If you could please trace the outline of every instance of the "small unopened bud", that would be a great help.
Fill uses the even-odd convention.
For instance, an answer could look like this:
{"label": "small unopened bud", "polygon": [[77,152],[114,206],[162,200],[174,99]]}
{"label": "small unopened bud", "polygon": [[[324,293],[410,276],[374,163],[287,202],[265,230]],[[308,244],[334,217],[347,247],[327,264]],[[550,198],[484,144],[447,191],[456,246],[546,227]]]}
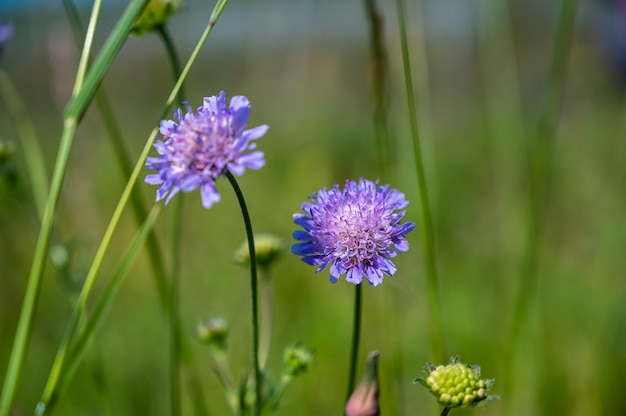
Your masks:
{"label": "small unopened bud", "polygon": [[363,375],[359,383],[346,404],[345,410],[346,416],[376,416],[380,415],[379,397],[378,364],[379,353],[374,351],[369,354],[366,362]]}
{"label": "small unopened bud", "polygon": [[[283,245],[281,239],[271,234],[259,234],[254,236],[254,241],[256,261],[257,265],[261,267],[268,267],[283,254]],[[248,244],[246,241],[237,249],[234,256],[237,263],[243,265],[249,265],[250,259]]]}
{"label": "small unopened bud", "polygon": [[200,341],[209,346],[213,347],[217,350],[222,351],[226,350],[226,344],[229,328],[227,321],[223,318],[213,318],[199,323],[197,327],[197,336]]}
{"label": "small unopened bud", "polygon": [[481,405],[488,401],[497,399],[499,397],[487,395],[488,391],[493,384],[495,380],[484,380],[480,379],[480,367],[476,365],[467,365],[459,362],[459,356],[454,356],[449,365],[436,367],[428,362],[426,366],[426,372],[428,375],[426,379],[415,379],[414,382],[422,384],[425,387],[436,397],[440,403],[449,408]]}
{"label": "small unopened bud", "polygon": [[176,10],[180,6],[181,0],[150,0],[137,20],[131,30],[132,35],[140,36],[149,32],[166,23],[169,18]]}
{"label": "small unopened bud", "polygon": [[292,378],[302,374],[309,370],[316,358],[316,354],[312,348],[298,344],[294,344],[286,348],[284,352],[284,375],[290,378]]}

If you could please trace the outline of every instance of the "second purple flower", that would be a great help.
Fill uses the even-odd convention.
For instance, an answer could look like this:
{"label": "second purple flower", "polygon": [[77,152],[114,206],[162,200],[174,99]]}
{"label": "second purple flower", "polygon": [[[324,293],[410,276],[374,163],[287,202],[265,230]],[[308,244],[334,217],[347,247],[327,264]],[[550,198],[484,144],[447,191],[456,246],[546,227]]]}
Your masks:
{"label": "second purple flower", "polygon": [[207,209],[220,200],[220,196],[215,187],[215,179],[229,171],[236,175],[243,175],[245,168],[259,169],[265,165],[264,153],[260,151],[254,151],[256,144],[250,142],[263,136],[269,128],[266,124],[245,131],[251,105],[245,96],[234,96],[227,106],[225,92],[220,92],[219,96],[205,97],[203,104],[195,113],[190,106],[184,115],[181,109],[175,111],[177,122],[170,120],[163,120],[159,129],[164,141],[158,140],[154,145],[160,157],[147,157],[146,167],[158,171],[145,177],[145,182],[160,186],[157,192],[157,202],[167,196],[166,205],[178,191],[188,192],[200,188],[203,207]]}
{"label": "second purple flower", "polygon": [[405,236],[416,227],[412,222],[399,223],[405,214],[403,210],[408,204],[403,194],[387,185],[381,187],[378,182],[361,179],[357,182],[347,180],[342,191],[337,184],[331,190],[325,188],[310,196],[312,203],[304,202],[301,208],[306,214],[294,214],[295,223],[303,228],[293,233],[294,238],[300,242],[292,246],[292,253],[302,256],[304,262],[311,265],[319,266],[316,272],[321,271],[330,263],[330,281],[335,284],[342,274],[346,274],[346,280],[354,284],[360,284],[365,276],[372,287],[382,283],[385,274],[391,276],[395,274],[396,268],[390,258],[401,252],[408,251],[409,245]]}

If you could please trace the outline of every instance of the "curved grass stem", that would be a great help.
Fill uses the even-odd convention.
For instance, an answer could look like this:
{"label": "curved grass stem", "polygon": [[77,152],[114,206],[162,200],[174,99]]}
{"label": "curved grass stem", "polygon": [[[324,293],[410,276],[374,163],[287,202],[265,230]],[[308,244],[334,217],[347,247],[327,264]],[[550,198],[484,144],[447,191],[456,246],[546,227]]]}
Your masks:
{"label": "curved grass stem", "polygon": [[413,145],[422,214],[422,230],[423,246],[427,276],[427,294],[429,301],[430,317],[431,351],[432,359],[437,362],[444,362],[444,347],[442,331],[441,312],[434,229],[430,205],[419,131],[417,115],[417,105],[415,100],[406,24],[406,16],[404,0],[396,0],[397,13],[400,35],[405,85],[410,123],[413,140]]}

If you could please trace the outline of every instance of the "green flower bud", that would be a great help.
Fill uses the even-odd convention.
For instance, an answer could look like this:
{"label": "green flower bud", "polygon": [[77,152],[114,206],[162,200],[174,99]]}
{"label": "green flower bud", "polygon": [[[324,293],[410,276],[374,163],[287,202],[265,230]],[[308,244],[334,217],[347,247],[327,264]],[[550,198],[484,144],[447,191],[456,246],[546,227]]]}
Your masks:
{"label": "green flower bud", "polygon": [[229,326],[228,322],[222,318],[213,318],[199,323],[197,327],[197,338],[205,344],[215,348],[216,350],[225,351],[226,347],[226,341],[228,336]]}
{"label": "green flower bud", "polygon": [[287,347],[284,352],[284,375],[291,378],[295,377],[304,373],[310,369],[316,358],[315,351],[311,348],[310,348],[297,343]]}
{"label": "green flower bud", "polygon": [[[268,267],[283,254],[283,245],[281,240],[276,236],[269,234],[259,234],[254,236],[255,253],[257,265],[261,267]],[[247,240],[236,251],[234,256],[236,263],[247,266],[250,262],[249,250]]]}
{"label": "green flower bud", "polygon": [[420,383],[430,391],[437,398],[440,403],[449,408],[470,406],[474,407],[498,398],[497,396],[491,396],[487,394],[488,391],[493,384],[495,380],[484,380],[480,379],[480,367],[476,365],[467,365],[459,362],[459,356],[454,356],[449,365],[435,367],[432,363],[427,363],[425,370],[428,375],[426,379],[415,379],[413,383]]}
{"label": "green flower bud", "polygon": [[176,10],[180,6],[181,0],[150,0],[137,20],[131,30],[132,35],[140,36],[154,30],[159,26],[165,24],[169,18]]}

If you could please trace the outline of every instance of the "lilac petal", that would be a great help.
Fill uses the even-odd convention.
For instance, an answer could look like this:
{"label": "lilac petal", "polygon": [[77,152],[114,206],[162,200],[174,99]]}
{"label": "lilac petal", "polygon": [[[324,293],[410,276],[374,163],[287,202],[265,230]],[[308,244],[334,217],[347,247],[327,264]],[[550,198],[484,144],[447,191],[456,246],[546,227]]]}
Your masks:
{"label": "lilac petal", "polygon": [[248,100],[245,96],[233,96],[230,103],[230,108],[232,112],[232,124],[236,134],[240,134],[243,130],[247,124],[250,111],[250,104]]}
{"label": "lilac petal", "polygon": [[179,126],[177,123],[171,120],[162,120],[160,124],[160,133],[164,136],[169,136],[176,132],[178,130]]}
{"label": "lilac petal", "polygon": [[348,270],[346,274],[346,281],[347,281],[356,285],[360,284],[361,283],[363,278],[363,274],[361,270],[360,271],[358,267],[353,267],[349,269]]}
{"label": "lilac petal", "polygon": [[144,180],[146,184],[147,183],[153,185],[158,185],[162,183],[163,183],[163,181],[159,174],[149,174],[151,175],[147,175]]}
{"label": "lilac petal", "polygon": [[241,137],[246,141],[255,140],[263,136],[268,131],[269,127],[269,126],[265,125],[261,125],[250,129],[246,130],[242,133]]}
{"label": "lilac petal", "polygon": [[292,233],[292,235],[295,240],[304,241],[311,241],[313,237],[307,232],[302,230],[297,230]]}
{"label": "lilac petal", "polygon": [[261,168],[265,165],[264,153],[260,151],[255,152],[243,155],[239,159],[239,164],[251,169],[257,170]]}
{"label": "lilac petal", "polygon": [[320,252],[321,245],[316,242],[302,242],[304,243],[299,243],[292,245],[291,250],[292,253],[298,255],[305,255],[312,254]]}
{"label": "lilac petal", "polygon": [[341,273],[336,263],[332,263],[330,269],[330,280],[333,284],[337,282],[339,277],[340,277]]}
{"label": "lilac petal", "polygon": [[384,276],[382,272],[378,269],[371,267],[370,267],[365,270],[365,274],[369,284],[372,286],[376,286],[383,282],[383,278]]}
{"label": "lilac petal", "polygon": [[220,202],[220,195],[217,191],[213,182],[206,182],[201,187],[201,194],[202,204],[204,208],[208,209],[215,203]]}
{"label": "lilac petal", "polygon": [[170,201],[180,190],[180,188],[178,187],[173,187],[165,202],[166,206]]}
{"label": "lilac petal", "polygon": [[168,193],[172,187],[172,183],[170,181],[166,181],[158,188],[157,193],[156,201],[159,201],[165,197]]}
{"label": "lilac petal", "polygon": [[294,218],[295,218],[294,222],[305,229],[308,230],[312,229],[313,223],[312,219],[301,214],[294,214]]}
{"label": "lilac petal", "polygon": [[203,185],[202,180],[202,178],[197,176],[189,176],[182,179],[179,183],[179,187],[185,192],[190,192],[196,189],[202,185]]}

